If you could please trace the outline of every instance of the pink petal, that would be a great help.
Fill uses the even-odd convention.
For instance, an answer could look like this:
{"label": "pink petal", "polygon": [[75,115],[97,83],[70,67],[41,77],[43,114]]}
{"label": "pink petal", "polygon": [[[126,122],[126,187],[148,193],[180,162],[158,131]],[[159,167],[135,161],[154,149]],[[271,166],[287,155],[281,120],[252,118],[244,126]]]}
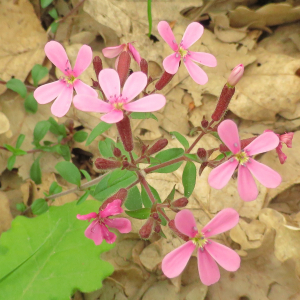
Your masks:
{"label": "pink petal", "polygon": [[103,69],[99,74],[99,82],[102,89],[108,100],[109,100],[110,97],[119,96],[120,94],[120,81],[118,73],[113,69]]}
{"label": "pink petal", "polygon": [[122,110],[112,110],[112,111],[102,116],[101,119],[103,121],[110,124],[115,123],[116,123],[122,120],[124,116]]}
{"label": "pink petal", "polygon": [[124,50],[125,44],[122,44],[122,45],[111,47],[107,47],[102,50],[103,55],[108,58],[113,58],[117,56]]}
{"label": "pink petal", "polygon": [[129,50],[131,53],[135,61],[139,64],[140,64],[141,58],[141,57],[139,53],[131,43],[128,43]]}
{"label": "pink petal", "polygon": [[259,136],[254,140],[247,146],[244,149],[249,156],[269,151],[274,149],[278,146],[279,142],[279,138],[278,137],[275,133],[271,132],[265,132]]}
{"label": "pink petal", "polygon": [[196,247],[194,243],[191,241],[189,241],[166,255],[162,261],[162,270],[165,275],[169,278],[173,278],[178,276],[178,275],[182,273],[182,272],[186,266],[193,252]]}
{"label": "pink petal", "polygon": [[45,84],[37,88],[34,92],[34,97],[39,104],[45,104],[50,102],[56,98],[64,89],[66,85],[63,81],[59,80],[54,82],[46,84]]}
{"label": "pink petal", "polygon": [[46,54],[46,55],[51,62],[57,67],[66,75],[68,75],[71,70],[72,70],[68,57],[64,48],[61,44],[55,41],[51,41],[46,44],[44,49]]}
{"label": "pink petal", "polygon": [[117,199],[108,204],[107,205],[104,210],[100,211],[100,214],[101,218],[105,218],[109,216],[113,216],[119,214],[123,212],[123,209],[121,207],[121,200]]}
{"label": "pink petal", "polygon": [[184,234],[192,238],[196,236],[198,232],[197,225],[194,217],[191,211],[187,209],[184,209],[177,213],[175,217],[175,225],[178,230]]}
{"label": "pink petal", "polygon": [[160,22],[159,22],[157,27],[158,31],[161,36],[175,52],[176,51],[178,50],[178,46],[175,39],[174,35],[171,28],[167,22],[166,21],[162,21]]}
{"label": "pink petal", "polygon": [[280,135],[280,142],[285,143],[288,148],[292,148],[292,141],[294,134],[293,132],[289,132],[287,133],[286,133],[282,135]]}
{"label": "pink petal", "polygon": [[168,72],[170,74],[174,74],[178,71],[179,65],[179,63],[181,59],[180,55],[177,53],[173,53],[165,58],[163,62],[163,66],[167,73]]}
{"label": "pink petal", "polygon": [[201,280],[203,284],[208,286],[213,284],[219,281],[220,277],[220,274],[219,269],[215,261],[211,256],[205,249],[205,247],[203,248],[199,248],[198,251],[198,268],[200,279]]}
{"label": "pink petal", "polygon": [[85,236],[88,238],[93,240],[95,244],[95,245],[99,245],[102,243],[103,239],[103,232],[102,230],[104,226],[100,224],[99,224],[98,220],[95,220],[89,225],[85,231]]}
{"label": "pink petal", "polygon": [[131,231],[132,227],[131,228],[131,223],[128,219],[124,218],[117,218],[113,219],[105,219],[104,222],[107,226],[113,228],[117,229],[120,233],[128,233]]}
{"label": "pink petal", "polygon": [[238,191],[241,198],[245,201],[252,201],[256,199],[258,195],[258,190],[254,179],[251,173],[247,167],[246,165],[239,165],[238,172]]}
{"label": "pink petal", "polygon": [[81,94],[96,97],[98,97],[98,95],[97,91],[88,85],[84,83],[79,79],[76,79],[74,83],[73,84],[75,90],[77,94]]}
{"label": "pink petal", "polygon": [[185,66],[193,80],[198,84],[203,85],[207,83],[208,79],[207,74],[197,65],[188,57],[190,56],[185,56],[184,61]]}
{"label": "pink petal", "polygon": [[213,169],[210,173],[208,178],[208,182],[210,186],[216,189],[221,189],[226,186],[234,172],[239,163],[236,159],[232,158],[226,162]]}
{"label": "pink petal", "polygon": [[200,23],[194,22],[188,25],[182,39],[181,44],[185,49],[187,49],[197,41],[202,35],[204,30],[203,26]]}
{"label": "pink petal", "polygon": [[189,57],[193,60],[203,65],[210,67],[216,67],[217,65],[217,61],[215,57],[211,54],[209,53],[199,52],[195,52],[189,51]]}
{"label": "pink petal", "polygon": [[75,96],[73,102],[75,107],[80,110],[82,111],[95,112],[103,113],[107,113],[113,110],[113,106],[109,103],[103,101],[95,97],[87,95],[80,94]]}
{"label": "pink petal", "polygon": [[117,70],[119,60],[119,56],[118,56],[115,61],[115,69]]}
{"label": "pink petal", "polygon": [[215,242],[211,240],[210,239],[206,245],[205,244],[205,249],[219,265],[225,269],[225,270],[233,272],[237,270],[240,266],[241,259],[240,258],[238,254],[233,250],[221,244]]}
{"label": "pink petal", "polygon": [[142,98],[136,101],[125,104],[123,107],[125,110],[135,112],[151,112],[159,110],[166,104],[166,100],[164,96],[160,94],[154,94]]}
{"label": "pink petal", "polygon": [[102,229],[103,237],[107,243],[111,244],[115,242],[116,238],[116,235],[108,230],[106,226],[102,225]]}
{"label": "pink petal", "polygon": [[51,113],[57,117],[61,117],[65,115],[69,110],[72,102],[73,94],[73,86],[69,85],[71,86],[65,86],[65,87],[61,93],[54,102],[51,107]]}
{"label": "pink petal", "polygon": [[287,158],[287,156],[283,153],[282,148],[283,147],[281,143],[278,143],[280,144],[276,147],[276,151],[277,153],[281,164],[284,164]]}
{"label": "pink petal", "polygon": [[90,220],[98,217],[98,214],[94,212],[84,215],[77,214],[77,219],[82,220],[86,220],[90,221]]}
{"label": "pink petal", "polygon": [[126,81],[123,88],[122,95],[123,98],[127,98],[127,102],[131,101],[133,99],[138,95],[141,93],[141,92],[145,87],[147,83],[147,77],[144,73],[139,71],[140,72],[135,72],[130,75]]}
{"label": "pink petal", "polygon": [[91,47],[87,46],[88,45],[83,45],[79,50],[76,60],[74,68],[73,67],[74,76],[77,77],[85,71],[88,67],[92,61],[92,56],[93,56]]}
{"label": "pink petal", "polygon": [[265,165],[258,162],[251,158],[250,158],[247,164],[246,165],[253,175],[261,184],[268,188],[276,188],[281,182],[281,177],[277,172]]}
{"label": "pink petal", "polygon": [[219,126],[218,127],[218,133],[221,139],[228,148],[235,154],[237,154],[241,149],[240,142],[237,125],[231,120],[224,120],[226,121],[221,122]]}
{"label": "pink petal", "polygon": [[239,215],[234,209],[230,208],[226,208],[217,213],[213,219],[205,226],[203,228],[201,231],[205,236],[205,238],[207,238],[227,231],[231,229],[238,224],[239,220]]}

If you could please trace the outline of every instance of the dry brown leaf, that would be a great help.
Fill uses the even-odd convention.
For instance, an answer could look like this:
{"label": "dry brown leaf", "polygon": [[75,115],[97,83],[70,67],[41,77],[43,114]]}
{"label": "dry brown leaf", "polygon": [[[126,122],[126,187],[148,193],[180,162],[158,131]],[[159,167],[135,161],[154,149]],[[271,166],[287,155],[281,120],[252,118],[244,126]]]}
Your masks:
{"label": "dry brown leaf", "polygon": [[4,113],[2,112],[0,112],[0,134],[2,134],[6,132],[10,129],[10,124],[8,119]]}
{"label": "dry brown leaf", "polygon": [[1,233],[9,229],[13,218],[10,211],[9,200],[5,192],[0,191],[0,217],[1,215],[0,222],[0,236],[1,234]]}

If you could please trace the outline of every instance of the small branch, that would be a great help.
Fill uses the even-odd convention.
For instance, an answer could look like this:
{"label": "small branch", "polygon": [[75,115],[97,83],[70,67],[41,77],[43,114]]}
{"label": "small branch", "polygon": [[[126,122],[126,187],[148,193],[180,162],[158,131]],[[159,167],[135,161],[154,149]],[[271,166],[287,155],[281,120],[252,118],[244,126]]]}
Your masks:
{"label": "small branch", "polygon": [[195,146],[199,141],[206,133],[202,131],[201,133],[196,139],[186,152],[186,153],[190,153]]}
{"label": "small branch", "polygon": [[184,156],[181,157],[177,158],[164,163],[159,164],[152,167],[145,168],[143,171],[147,174],[156,170],[173,164],[178,162],[186,160]]}
{"label": "small branch", "polygon": [[152,193],[146,180],[140,173],[141,172],[137,172],[138,176],[139,176],[141,185],[145,188],[145,190],[147,193],[152,203],[154,204],[156,201]]}
{"label": "small branch", "polygon": [[140,182],[140,179],[137,179],[137,180],[127,187],[126,186],[126,190],[129,190],[130,189]]}
{"label": "small branch", "polygon": [[160,207],[157,207],[157,211],[167,220],[168,223],[170,220]]}
{"label": "small branch", "polygon": [[68,17],[76,12],[85,1],[86,0],[82,0],[80,1],[74,6],[72,10],[71,10],[62,18],[57,21],[57,23],[63,23]]}
{"label": "small branch", "polygon": [[134,164],[134,159],[131,151],[129,152],[130,158],[132,163]]}

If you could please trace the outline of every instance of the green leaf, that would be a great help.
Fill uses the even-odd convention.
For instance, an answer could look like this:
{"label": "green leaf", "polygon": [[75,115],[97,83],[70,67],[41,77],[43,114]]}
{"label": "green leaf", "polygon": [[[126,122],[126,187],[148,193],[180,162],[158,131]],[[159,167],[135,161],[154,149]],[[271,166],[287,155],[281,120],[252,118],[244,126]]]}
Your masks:
{"label": "green leaf", "polygon": [[178,141],[182,144],[185,149],[188,149],[189,147],[189,143],[185,137],[178,132],[174,131],[169,133],[174,136],[175,136]]}
{"label": "green leaf", "polygon": [[89,173],[85,170],[80,170],[81,172],[87,180],[87,181],[91,181],[91,177]]}
{"label": "green leaf", "polygon": [[87,198],[90,194],[90,190],[87,190],[78,200],[76,204],[79,205],[83,203]]}
{"label": "green leaf", "polygon": [[49,207],[45,199],[41,198],[39,198],[32,203],[31,207],[32,213],[36,215],[40,215],[48,211]]}
{"label": "green leaf", "polygon": [[100,246],[95,246],[93,241],[85,237],[84,232],[90,223],[76,219],[76,214],[87,214],[93,211],[99,211],[99,201],[88,201],[77,207],[75,201],[61,206],[50,207],[47,212],[35,218],[28,218],[21,216],[16,217],[12,223],[11,229],[1,234],[0,245],[0,282],[1,298],[7,300],[70,299],[75,290],[83,292],[91,292],[102,287],[102,280],[112,274],[113,268],[109,263],[102,260],[100,255],[114,247],[104,241]]}
{"label": "green leaf", "polygon": [[98,146],[99,151],[102,157],[107,158],[113,157],[114,156],[113,154],[112,145],[116,145],[115,144],[113,140],[109,138],[107,138],[103,141],[99,141]]}
{"label": "green leaf", "polygon": [[148,112],[134,112],[130,114],[130,117],[133,119],[146,119],[151,118],[157,121],[158,121],[157,117],[152,113]]}
{"label": "green leaf", "polygon": [[94,139],[98,136],[102,134],[112,126],[114,124],[109,124],[104,122],[100,122],[92,131],[89,136],[86,142],[86,146],[90,145]]}
{"label": "green leaf", "polygon": [[33,136],[34,134],[34,142],[38,143],[44,138],[46,134],[49,130],[51,125],[48,121],[41,121],[37,123],[34,129]]}
{"label": "green leaf", "polygon": [[25,138],[25,135],[24,134],[20,134],[18,137],[16,144],[16,148],[19,149],[21,146]]}
{"label": "green leaf", "polygon": [[150,216],[151,210],[150,208],[142,208],[137,210],[131,211],[125,211],[126,214],[134,218],[139,219],[146,219]]}
{"label": "green leaf", "polygon": [[58,185],[59,184],[55,181],[53,181],[49,189],[49,195],[57,194],[62,192],[62,187]]}
{"label": "green leaf", "polygon": [[217,139],[221,141],[222,142],[221,138],[220,137],[217,132],[209,132],[209,134],[210,134],[216,138]]}
{"label": "green leaf", "polygon": [[[163,150],[156,155],[155,158],[156,159],[160,161],[160,163],[166,162],[172,160],[181,156],[184,154],[184,149],[180,148],[173,148],[171,149]],[[175,171],[179,168],[182,163],[183,162],[178,162],[169,166],[163,167],[155,171],[157,173],[170,173]],[[158,164],[153,164],[149,166],[151,167]]]}
{"label": "green leaf", "polygon": [[[151,201],[149,196],[144,187],[145,186],[142,186],[141,193],[142,202],[144,206],[145,207],[149,208],[152,207],[152,201]],[[155,199],[158,203],[161,203],[161,200],[159,195],[155,188],[148,184],[151,192]]]}
{"label": "green leaf", "polygon": [[22,81],[18,79],[12,78],[6,83],[6,87],[16,92],[23,98],[25,98],[27,94],[27,89],[25,85]]}
{"label": "green leaf", "polygon": [[185,156],[189,159],[193,161],[201,163],[199,162],[201,162],[198,156],[196,155],[198,154],[191,154],[185,153],[184,156]]}
{"label": "green leaf", "polygon": [[61,136],[66,137],[67,135],[66,130],[64,124],[58,124],[51,116],[48,120],[48,121],[51,125],[50,129],[49,129],[51,133],[55,134],[56,135],[63,135]]}
{"label": "green leaf", "polygon": [[38,104],[32,93],[30,93],[25,99],[24,103],[24,107],[26,111],[26,112],[35,114],[38,110]]}
{"label": "green leaf", "polygon": [[[49,70],[45,67],[39,64],[37,64],[32,68],[31,73],[35,88],[36,87],[37,87],[40,80],[44,78],[49,72]],[[50,15],[50,12],[49,13]]]}
{"label": "green leaf", "polygon": [[166,196],[166,200],[168,200],[172,201],[174,199],[175,193],[176,191],[175,186],[175,184],[173,188],[167,197]]}
{"label": "green leaf", "polygon": [[5,148],[9,150],[11,152],[16,156],[21,156],[27,154],[27,152],[23,150],[15,148],[10,145],[6,144],[4,144]]}
{"label": "green leaf", "polygon": [[143,207],[141,196],[141,194],[137,186],[133,186],[128,192],[128,195],[125,202],[125,207],[129,210],[137,210]]}
{"label": "green leaf", "polygon": [[21,212],[24,212],[26,209],[26,207],[24,203],[17,203],[16,205],[16,209]]}
{"label": "green leaf", "polygon": [[41,0],[41,7],[44,8],[45,8],[50,5],[53,1],[54,0]]}
{"label": "green leaf", "polygon": [[160,236],[162,236],[163,238],[167,238],[163,231],[162,230],[159,232]]}
{"label": "green leaf", "polygon": [[54,34],[57,30],[59,25],[59,23],[55,21],[53,22],[52,22],[50,26],[52,34],[53,32]]}
{"label": "green leaf", "polygon": [[16,157],[17,156],[13,155],[9,157],[7,163],[7,168],[10,172],[13,168],[16,160]]}
{"label": "green leaf", "polygon": [[187,161],[187,162],[184,169],[182,177],[182,180],[184,188],[184,196],[187,197],[191,196],[192,193],[194,189],[196,181],[196,173],[197,175],[196,167],[193,162]]}
{"label": "green leaf", "polygon": [[30,178],[37,184],[41,184],[42,182],[42,174],[39,161],[39,158],[37,158],[33,163],[30,169]]}
{"label": "green leaf", "polygon": [[51,17],[56,20],[57,18],[58,20],[58,14],[56,9],[54,8],[52,9],[48,12]]}
{"label": "green leaf", "polygon": [[59,145],[59,151],[58,151],[66,161],[70,161],[71,160],[71,156],[70,149],[68,145]]}
{"label": "green leaf", "polygon": [[77,142],[83,142],[87,139],[88,135],[88,133],[83,131],[79,131],[77,132],[73,135],[73,139]]}
{"label": "green leaf", "polygon": [[74,184],[78,186],[80,186],[81,181],[81,177],[80,172],[76,166],[73,163],[65,161],[61,161],[63,162],[58,162],[55,167],[55,168],[62,177],[69,182]]}

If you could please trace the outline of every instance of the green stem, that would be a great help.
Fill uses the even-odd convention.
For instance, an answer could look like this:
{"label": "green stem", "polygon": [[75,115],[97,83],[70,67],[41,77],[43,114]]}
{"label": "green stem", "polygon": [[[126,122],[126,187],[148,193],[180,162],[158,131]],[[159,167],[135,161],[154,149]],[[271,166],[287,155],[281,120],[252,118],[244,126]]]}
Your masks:
{"label": "green stem", "polygon": [[152,0],[148,0],[147,3],[147,12],[148,16],[149,30],[148,36],[150,37],[151,36],[152,28],[152,14],[151,10]]}

